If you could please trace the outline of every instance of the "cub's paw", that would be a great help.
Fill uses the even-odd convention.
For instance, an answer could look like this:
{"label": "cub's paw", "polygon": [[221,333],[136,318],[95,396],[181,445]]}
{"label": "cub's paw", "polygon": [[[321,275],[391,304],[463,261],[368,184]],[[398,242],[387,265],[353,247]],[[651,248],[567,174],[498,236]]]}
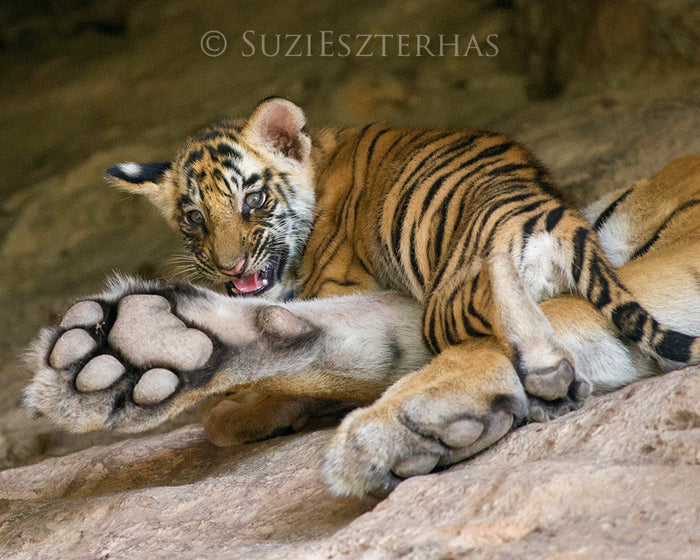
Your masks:
{"label": "cub's paw", "polygon": [[[480,363],[494,367],[487,375],[470,376],[463,365],[471,363],[461,360],[445,363],[449,350],[439,356],[427,367],[402,379],[393,386],[373,405],[352,412],[344,419],[333,438],[323,461],[323,473],[332,491],[340,495],[387,495],[403,478],[431,472],[437,467],[450,465],[473,455],[501,439],[527,412],[526,396],[508,359],[501,354],[493,353]],[[471,357],[478,363],[480,356],[475,350]],[[478,369],[476,365],[466,365],[466,369]]]}
{"label": "cub's paw", "polygon": [[592,393],[592,383],[574,365],[576,360],[559,344],[550,343],[545,348],[539,347],[527,353],[516,353],[515,366],[522,383],[529,397],[532,397],[531,402],[549,402],[547,406],[550,410],[563,409],[569,406],[569,411],[579,407],[582,403]]}
{"label": "cub's paw", "polygon": [[45,415],[56,424],[70,431],[81,432],[103,428],[125,431],[138,431],[150,428],[164,421],[201,398],[199,388],[211,382],[222,356],[222,345],[210,334],[186,322],[177,314],[175,289],[156,289],[147,285],[140,288],[148,293],[133,293],[135,287],[130,285],[119,294],[111,293],[77,302],[65,313],[58,326],[44,330],[29,352],[28,361],[37,374],[25,391],[25,404],[31,412]]}
{"label": "cub's paw", "polygon": [[566,393],[563,397],[548,400],[534,395],[528,389],[528,412],[526,421],[533,422],[545,422],[559,417],[572,411],[579,409],[592,392],[592,383],[577,371],[575,376],[568,386]]}

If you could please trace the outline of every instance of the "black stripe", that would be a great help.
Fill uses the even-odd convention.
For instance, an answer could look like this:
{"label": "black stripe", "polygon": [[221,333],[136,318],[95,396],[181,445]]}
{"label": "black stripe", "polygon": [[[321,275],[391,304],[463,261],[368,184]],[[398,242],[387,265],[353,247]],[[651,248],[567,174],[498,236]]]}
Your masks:
{"label": "black stripe", "polygon": [[547,194],[558,201],[563,203],[563,197],[557,188],[550,182],[548,174],[543,165],[532,156],[532,167],[536,169],[536,174],[535,181],[540,189]]}
{"label": "black stripe", "polygon": [[232,146],[228,144],[222,142],[217,145],[217,151],[220,156],[224,158],[240,159],[242,158],[242,154]]}
{"label": "black stripe", "polygon": [[420,287],[424,287],[424,279],[423,275],[420,270],[416,255],[416,251],[415,234],[418,224],[414,224],[411,229],[410,238],[410,261],[411,269]]}
{"label": "black stripe", "polygon": [[[476,309],[474,305],[475,294],[476,294],[480,280],[485,277],[480,273],[472,280],[472,284],[469,299],[469,303],[467,308],[467,312],[478,319],[484,326],[488,330],[492,330],[492,327],[489,321],[480,313]],[[485,272],[482,268],[481,272]]]}
{"label": "black stripe", "polygon": [[620,332],[634,342],[638,342],[642,340],[644,332],[644,326],[649,314],[636,302],[633,301],[617,306],[613,311],[611,316],[613,323]]}
{"label": "black stripe", "polygon": [[624,192],[609,205],[598,217],[595,221],[593,225],[593,230],[597,231],[601,228],[610,217],[618,205],[631,193],[633,189],[631,188]]}
{"label": "black stripe", "polygon": [[654,346],[657,353],[663,357],[677,362],[681,362],[685,363],[689,362],[692,356],[691,347],[697,338],[675,331],[670,330],[665,332],[661,340]]}
{"label": "black stripe", "polygon": [[198,149],[191,151],[188,155],[187,159],[185,161],[184,166],[187,166],[198,161],[202,158],[203,154],[203,150],[199,149]]}
{"label": "black stripe", "polygon": [[[602,274],[601,270],[603,263],[598,255],[594,254],[591,259],[589,270],[589,284],[586,296],[587,300],[593,304],[596,308],[601,309],[610,304],[611,300],[609,288],[609,283],[606,277]],[[593,294],[596,287],[600,290],[598,296],[594,301]]]}
{"label": "black stripe", "polygon": [[518,163],[512,163],[510,164],[506,164],[495,168],[490,171],[490,173],[495,174],[506,174],[511,173],[514,171],[520,170],[528,168],[532,168],[532,165],[528,164]]}
{"label": "black stripe", "polygon": [[546,229],[549,233],[553,230],[562,218],[566,209],[564,206],[559,206],[548,213],[546,220]]}
{"label": "black stripe", "polygon": [[659,238],[664,229],[667,228],[672,219],[678,215],[682,211],[700,204],[700,200],[694,199],[696,200],[691,200],[685,203],[673,211],[671,214],[656,231],[650,239],[640,248],[633,254],[630,260],[637,258],[645,254]]}
{"label": "black stripe", "polygon": [[540,219],[543,215],[543,212],[541,212],[528,219],[523,226],[523,245],[526,240],[531,234],[536,224]]}
{"label": "black stripe", "polygon": [[196,139],[200,141],[206,141],[218,138],[224,137],[225,135],[221,130],[215,129],[209,129],[197,135]]}
{"label": "black stripe", "polygon": [[580,227],[575,232],[573,238],[573,249],[574,255],[572,265],[572,272],[576,283],[578,284],[583,270],[583,264],[586,244],[589,232],[588,228]]}
{"label": "black stripe", "polygon": [[251,186],[255,184],[262,177],[257,173],[253,173],[247,177],[243,182],[242,184],[242,188],[250,187]]}
{"label": "black stripe", "polygon": [[515,144],[511,141],[507,141],[500,144],[496,144],[488,147],[483,150],[466,163],[467,166],[481,159],[487,158],[491,158],[496,156],[501,155],[508,151]]}
{"label": "black stripe", "polygon": [[[424,342],[429,351],[434,354],[437,354],[440,348],[440,346],[437,340],[434,327],[434,321],[430,321],[424,326],[423,335]],[[427,334],[426,331],[426,326],[427,328]]]}

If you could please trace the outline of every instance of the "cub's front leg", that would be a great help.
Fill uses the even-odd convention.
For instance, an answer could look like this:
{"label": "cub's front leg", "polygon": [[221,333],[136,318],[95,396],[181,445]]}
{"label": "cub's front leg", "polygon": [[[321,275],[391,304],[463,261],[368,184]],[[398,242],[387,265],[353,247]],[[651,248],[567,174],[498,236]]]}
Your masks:
{"label": "cub's front leg", "polygon": [[33,346],[29,360],[36,374],[25,392],[25,402],[29,409],[43,414],[63,428],[78,432],[102,428],[136,432],[154,427],[207,396],[243,387],[267,393],[316,397],[337,400],[371,401],[399,377],[423,365],[428,359],[415,326],[420,321],[420,306],[393,293],[364,294],[342,298],[274,305],[259,300],[232,298],[189,285],[148,283],[118,278],[109,290],[73,304],[56,327],[44,330]]}

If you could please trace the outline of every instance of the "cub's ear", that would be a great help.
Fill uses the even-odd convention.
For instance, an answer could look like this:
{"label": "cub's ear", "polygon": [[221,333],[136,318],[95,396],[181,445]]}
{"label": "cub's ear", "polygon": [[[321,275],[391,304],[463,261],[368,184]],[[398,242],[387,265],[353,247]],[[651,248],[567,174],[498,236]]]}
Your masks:
{"label": "cub's ear", "polygon": [[275,97],[264,100],[258,105],[249,119],[244,132],[246,139],[254,146],[258,146],[273,156],[289,162],[300,163],[305,163],[309,157],[311,146],[311,140],[305,127],[306,118],[302,110],[292,102],[283,98]]}
{"label": "cub's ear", "polygon": [[127,163],[122,163],[108,169],[105,176],[112,185],[124,190],[140,194],[148,195],[148,191],[156,189],[166,178],[167,173],[171,168],[171,162],[160,162],[140,163],[131,162]]}

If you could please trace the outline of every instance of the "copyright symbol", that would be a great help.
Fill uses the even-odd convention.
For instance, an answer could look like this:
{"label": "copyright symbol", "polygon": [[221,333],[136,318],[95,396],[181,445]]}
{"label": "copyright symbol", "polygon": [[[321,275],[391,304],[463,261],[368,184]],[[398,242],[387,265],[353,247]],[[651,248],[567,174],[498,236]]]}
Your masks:
{"label": "copyright symbol", "polygon": [[227,47],[227,42],[226,38],[222,32],[213,30],[207,32],[201,37],[200,44],[201,49],[207,56],[216,57],[224,53]]}

